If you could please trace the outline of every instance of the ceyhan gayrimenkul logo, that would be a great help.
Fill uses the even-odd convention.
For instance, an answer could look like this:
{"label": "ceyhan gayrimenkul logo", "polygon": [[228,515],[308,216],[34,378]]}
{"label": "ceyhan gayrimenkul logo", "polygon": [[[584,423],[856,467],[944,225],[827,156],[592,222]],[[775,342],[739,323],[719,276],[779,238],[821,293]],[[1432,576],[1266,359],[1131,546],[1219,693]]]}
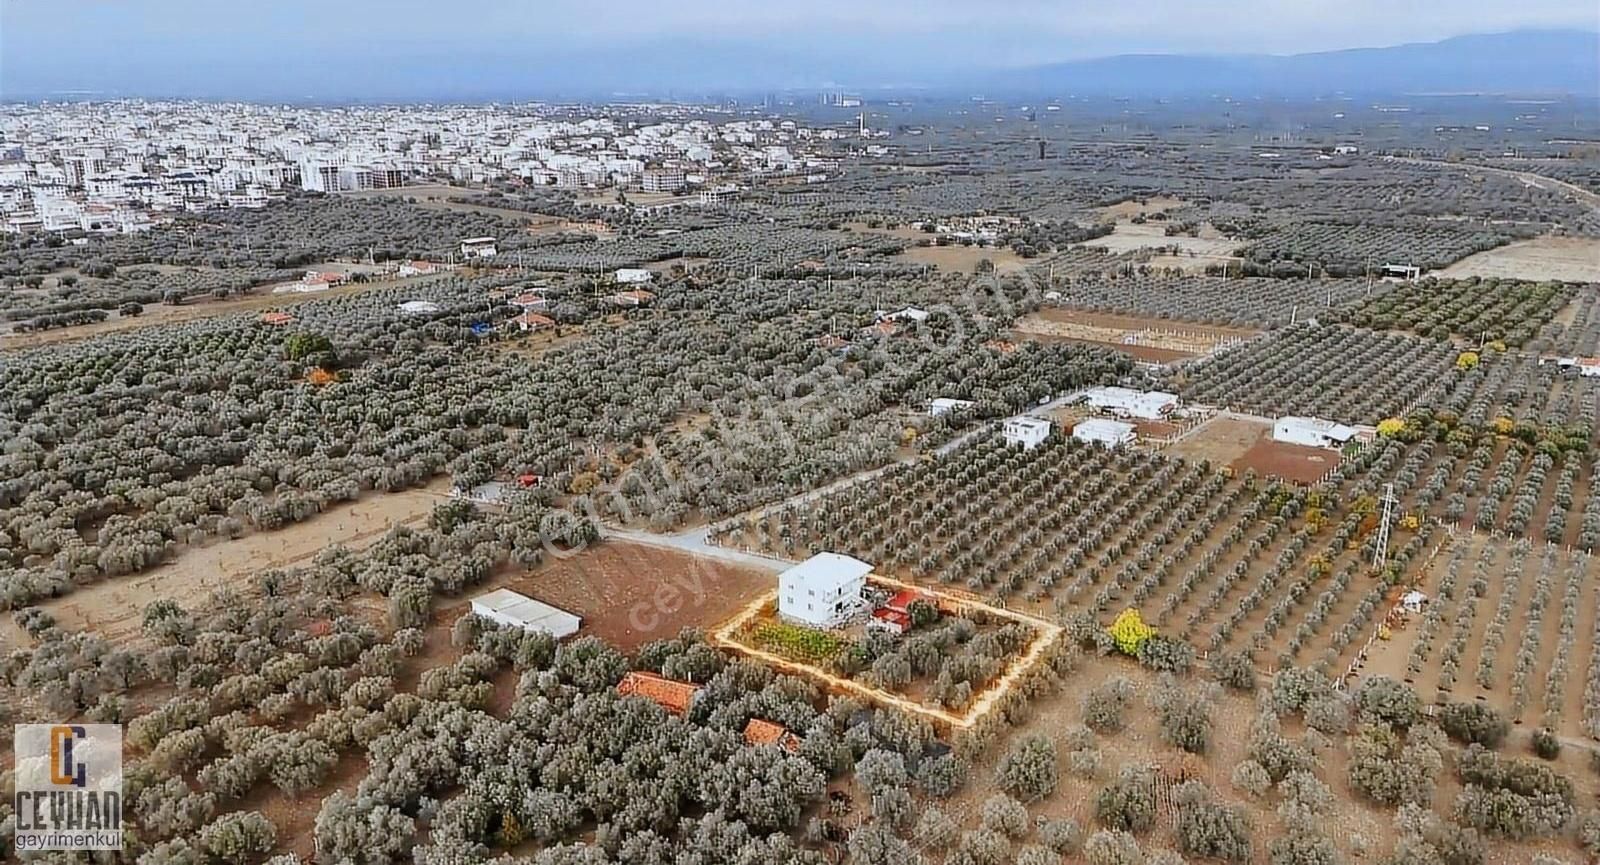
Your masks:
{"label": "ceyhan gayrimenkul logo", "polygon": [[14,752],[16,760],[14,808],[15,820],[15,844],[17,852],[57,850],[117,850],[122,848],[122,727],[108,724],[28,724],[15,726]]}

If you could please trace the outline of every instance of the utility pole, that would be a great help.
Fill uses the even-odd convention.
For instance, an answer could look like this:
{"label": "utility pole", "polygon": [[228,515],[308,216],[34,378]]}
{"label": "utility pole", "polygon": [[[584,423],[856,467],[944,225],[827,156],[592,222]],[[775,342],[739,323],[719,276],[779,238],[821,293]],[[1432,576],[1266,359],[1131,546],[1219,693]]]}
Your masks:
{"label": "utility pole", "polygon": [[1387,563],[1387,556],[1393,510],[1398,503],[1394,495],[1394,486],[1392,482],[1385,484],[1384,496],[1382,500],[1383,509],[1378,528],[1377,544],[1374,553],[1373,565],[1375,570],[1381,571]]}

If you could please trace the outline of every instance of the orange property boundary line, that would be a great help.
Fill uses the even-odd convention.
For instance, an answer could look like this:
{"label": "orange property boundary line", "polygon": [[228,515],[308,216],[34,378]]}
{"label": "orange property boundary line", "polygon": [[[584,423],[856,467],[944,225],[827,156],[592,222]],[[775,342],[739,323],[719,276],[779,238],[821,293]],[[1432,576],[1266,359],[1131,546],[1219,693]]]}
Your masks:
{"label": "orange property boundary line", "polygon": [[998,702],[1025,674],[1036,666],[1046,650],[1056,642],[1063,630],[1061,626],[1029,614],[998,608],[970,597],[959,596],[881,576],[873,575],[870,579],[876,583],[924,592],[947,601],[956,608],[975,608],[997,618],[1008,619],[1034,628],[1038,634],[1023,654],[1013,661],[996,681],[977,695],[964,714],[958,715],[945,709],[927,706],[902,696],[830,673],[814,665],[797,662],[742,642],[734,636],[740,628],[777,597],[777,590],[765,593],[719,627],[710,636],[714,643],[784,671],[809,677],[829,687],[946,724],[955,729],[968,729],[993,709]]}

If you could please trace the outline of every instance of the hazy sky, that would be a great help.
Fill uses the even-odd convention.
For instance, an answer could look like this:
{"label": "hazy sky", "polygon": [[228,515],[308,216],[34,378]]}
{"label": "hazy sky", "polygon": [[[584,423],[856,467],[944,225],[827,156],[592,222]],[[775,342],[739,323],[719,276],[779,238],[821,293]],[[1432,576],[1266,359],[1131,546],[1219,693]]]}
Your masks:
{"label": "hazy sky", "polygon": [[212,95],[285,95],[306,89],[386,96],[400,95],[424,82],[468,89],[516,78],[517,85],[628,87],[728,79],[757,86],[821,84],[832,78],[852,83],[916,83],[959,71],[1133,52],[1288,53],[1433,40],[1455,35],[1538,27],[1600,28],[1600,8],[1594,0],[1240,0],[929,0],[529,0],[0,0],[0,95],[75,90]]}

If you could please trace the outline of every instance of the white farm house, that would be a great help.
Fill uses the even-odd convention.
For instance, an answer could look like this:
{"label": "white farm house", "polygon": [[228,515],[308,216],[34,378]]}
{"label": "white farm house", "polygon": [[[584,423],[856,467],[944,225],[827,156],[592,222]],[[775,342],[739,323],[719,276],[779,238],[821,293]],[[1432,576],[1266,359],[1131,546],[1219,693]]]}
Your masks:
{"label": "white farm house", "polygon": [[1018,416],[1005,420],[1002,430],[1004,440],[1008,445],[1021,444],[1027,451],[1046,441],[1051,431],[1051,424],[1049,420],[1027,416]]}
{"label": "white farm house", "polygon": [[502,588],[471,599],[471,613],[503,625],[533,632],[545,632],[558,639],[574,634],[581,627],[581,619],[575,615],[508,589]]}
{"label": "white farm house", "polygon": [[815,627],[836,627],[860,608],[866,576],[873,571],[872,565],[842,554],[822,552],[783,572],[779,577],[778,608],[781,616]]}

